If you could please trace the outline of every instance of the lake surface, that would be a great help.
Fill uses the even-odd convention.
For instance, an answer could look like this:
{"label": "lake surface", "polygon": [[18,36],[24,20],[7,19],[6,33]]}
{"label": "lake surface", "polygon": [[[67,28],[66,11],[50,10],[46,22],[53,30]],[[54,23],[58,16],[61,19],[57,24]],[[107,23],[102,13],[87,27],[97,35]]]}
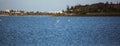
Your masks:
{"label": "lake surface", "polygon": [[120,17],[64,17],[58,16],[60,17],[44,16],[18,16],[20,17],[16,16],[4,16],[2,17],[1,15],[0,20],[0,46],[120,46]]}

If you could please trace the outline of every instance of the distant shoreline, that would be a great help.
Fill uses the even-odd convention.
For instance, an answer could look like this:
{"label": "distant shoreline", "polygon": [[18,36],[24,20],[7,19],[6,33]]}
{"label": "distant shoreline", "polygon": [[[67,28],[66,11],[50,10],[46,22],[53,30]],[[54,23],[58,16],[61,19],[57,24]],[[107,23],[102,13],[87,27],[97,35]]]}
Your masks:
{"label": "distant shoreline", "polygon": [[85,14],[81,14],[83,15],[0,15],[1,16],[72,16],[70,17],[75,16],[120,16],[120,14],[106,14],[108,15],[104,14],[89,14],[91,15]]}
{"label": "distant shoreline", "polygon": [[107,3],[100,2],[99,3],[95,3],[90,5],[80,5],[80,4],[73,6],[67,6],[66,10],[62,10],[58,12],[59,11],[55,12],[48,12],[34,11],[29,11],[19,10],[9,9],[2,11],[0,11],[0,16],[50,16],[48,15],[53,16],[120,16],[120,1],[119,3],[105,2]]}

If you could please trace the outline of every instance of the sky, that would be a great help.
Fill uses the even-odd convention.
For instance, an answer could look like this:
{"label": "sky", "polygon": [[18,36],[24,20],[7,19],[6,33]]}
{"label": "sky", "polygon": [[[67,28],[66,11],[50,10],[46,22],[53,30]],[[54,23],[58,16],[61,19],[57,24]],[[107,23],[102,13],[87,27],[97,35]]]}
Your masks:
{"label": "sky", "polygon": [[120,0],[0,0],[0,10],[13,9],[17,10],[16,9],[20,10],[33,11],[58,11],[65,10],[67,6],[72,6],[80,4],[82,5],[95,3],[100,2],[107,2],[105,1],[112,2],[120,2]]}

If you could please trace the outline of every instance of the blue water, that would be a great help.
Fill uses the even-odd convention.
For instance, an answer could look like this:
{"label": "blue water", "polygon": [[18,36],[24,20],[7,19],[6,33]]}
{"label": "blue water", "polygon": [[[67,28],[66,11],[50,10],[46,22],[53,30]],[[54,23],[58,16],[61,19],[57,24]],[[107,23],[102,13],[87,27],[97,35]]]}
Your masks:
{"label": "blue water", "polygon": [[0,46],[120,46],[120,17],[60,17],[44,16],[34,16],[30,17],[32,16],[27,17],[23,16],[19,17],[15,16],[3,16],[5,17],[0,17]]}

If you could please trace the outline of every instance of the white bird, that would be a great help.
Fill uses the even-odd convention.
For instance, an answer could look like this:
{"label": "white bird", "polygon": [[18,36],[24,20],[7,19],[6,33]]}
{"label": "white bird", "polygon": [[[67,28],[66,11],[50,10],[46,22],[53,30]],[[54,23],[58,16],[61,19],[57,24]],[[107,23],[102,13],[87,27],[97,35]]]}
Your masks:
{"label": "white bird", "polygon": [[60,20],[57,20],[56,23],[60,23]]}

